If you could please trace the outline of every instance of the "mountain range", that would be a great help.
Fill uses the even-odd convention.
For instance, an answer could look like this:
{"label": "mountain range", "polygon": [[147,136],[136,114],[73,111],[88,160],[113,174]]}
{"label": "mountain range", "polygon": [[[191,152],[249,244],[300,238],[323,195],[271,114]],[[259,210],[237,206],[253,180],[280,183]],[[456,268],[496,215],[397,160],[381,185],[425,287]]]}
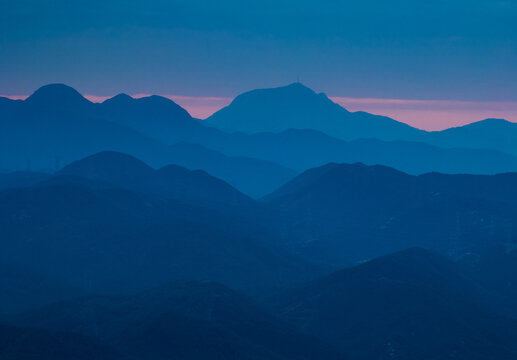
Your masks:
{"label": "mountain range", "polygon": [[517,187],[517,154],[514,150],[514,124],[494,119],[439,132],[425,132],[388,118],[360,112],[351,112],[298,83],[283,88],[255,90],[239,96],[228,106],[206,120],[195,119],[173,101],[157,96],[135,99],[123,93],[101,103],[92,103],[67,85],[45,85],[24,101],[0,99],[0,359],[112,359],[119,360],[220,359],[319,359],[480,360],[517,358]]}
{"label": "mountain range", "polygon": [[[171,100],[158,96],[136,99],[122,93],[100,104],[91,103],[73,89],[64,85],[55,84],[42,87],[24,101],[4,99],[0,102],[0,169],[8,170],[55,171],[71,162],[95,153],[108,150],[126,153],[140,158],[154,167],[175,163],[193,170],[199,169],[221,178],[252,197],[258,198],[274,190],[299,172],[331,162],[362,162],[369,165],[382,164],[413,174],[436,171],[447,173],[491,174],[517,170],[517,151],[512,150],[514,124],[500,120],[489,120],[455,129],[432,133],[423,132],[388,118],[362,113],[352,113],[300,84],[296,84],[277,89],[266,89],[241,95],[229,106],[205,121],[196,120]],[[240,122],[258,126],[257,130],[278,132],[247,133],[222,131],[212,127],[221,122],[221,128],[227,129],[224,118],[233,114],[233,106]],[[346,123],[345,136],[318,125],[328,122],[337,125]],[[265,118],[272,119],[277,128],[260,127]],[[243,112],[263,119],[244,117]],[[276,118],[275,112],[281,113],[281,118]]]}
{"label": "mountain range", "polygon": [[164,286],[129,295],[95,295],[57,303],[24,313],[9,320],[21,326],[32,326],[52,332],[75,333],[116,349],[130,359],[144,358],[149,359],[319,359],[344,359],[344,355],[310,336],[302,333],[263,310],[249,299],[221,285],[209,282],[175,282]]}
{"label": "mountain range", "polygon": [[379,258],[351,268],[338,271],[316,281],[304,285],[268,300],[269,307],[285,319],[303,329],[346,351],[351,359],[491,359],[516,359],[517,320],[501,316],[481,300],[480,290],[460,274],[452,262],[433,253],[416,247],[402,252]]}
{"label": "mountain range", "polygon": [[516,231],[514,219],[517,214],[515,184],[517,180],[517,174],[485,175],[449,175],[436,173],[414,176],[383,166],[367,166],[363,164],[338,164],[334,163],[306,171],[265,198],[264,202],[281,211],[283,243],[299,254],[308,257],[313,261],[334,262],[341,264],[351,260],[356,261],[403,249],[415,245],[447,252],[484,244],[514,242]]}

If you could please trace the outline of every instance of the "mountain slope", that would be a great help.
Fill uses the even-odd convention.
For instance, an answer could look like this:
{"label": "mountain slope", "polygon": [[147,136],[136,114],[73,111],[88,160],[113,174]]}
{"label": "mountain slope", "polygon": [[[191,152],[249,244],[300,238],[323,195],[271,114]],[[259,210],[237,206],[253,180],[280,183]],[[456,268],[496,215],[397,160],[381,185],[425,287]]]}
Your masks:
{"label": "mountain slope", "polygon": [[393,167],[412,174],[418,174],[435,171],[449,173],[493,174],[502,172],[517,171],[517,157],[496,151],[483,149],[441,148],[421,142],[399,141],[383,141],[375,139],[360,139],[346,142],[313,130],[288,130],[278,134],[268,133],[261,133],[246,135],[241,133],[227,134],[222,137],[205,138],[202,143],[207,147],[232,156],[243,156],[271,161],[298,171],[302,171],[331,162],[361,162],[371,165],[380,164]]}
{"label": "mountain slope", "polygon": [[177,279],[192,280],[213,280],[253,293],[314,277],[318,269],[285,253],[270,245],[270,233],[251,221],[256,215],[241,207],[233,209],[222,206],[212,209],[147,195],[104,185],[94,186],[61,178],[59,182],[52,182],[29,188],[0,191],[0,242],[2,249],[0,261],[8,261],[31,267],[42,275],[88,291],[113,292],[140,289]]}
{"label": "mountain slope", "polygon": [[188,134],[205,132],[205,127],[191,117],[187,111],[169,99],[157,95],[135,99],[125,94],[121,94],[109,99],[98,105],[98,110],[102,117],[108,120],[134,129],[149,137],[164,143],[169,144],[183,138]]}
{"label": "mountain slope", "polygon": [[229,131],[241,131],[250,133],[265,132],[272,132],[276,133],[291,129],[314,129],[345,140],[349,140],[361,138],[376,138],[384,140],[391,140],[400,139],[420,131],[405,124],[389,118],[361,112],[352,113],[328,99],[324,93],[317,94],[312,90],[299,83],[294,83],[287,86],[276,88],[255,90],[241,94],[234,99],[231,104],[212,115],[206,121],[210,124]]}
{"label": "mountain slope", "polygon": [[[434,171],[457,173],[475,173],[480,174],[517,171],[517,158],[494,150],[450,148],[444,149],[422,143],[402,141],[388,142],[373,139],[345,142],[313,130],[287,130],[279,134],[267,133],[254,134],[234,133],[230,134],[206,126],[192,118],[170,100],[158,97],[135,99],[122,95],[102,104],[94,104],[83,98],[75,90],[64,85],[55,84],[42,87],[25,101],[0,100],[0,169],[11,170],[57,170],[63,165],[95,153],[108,150],[122,152],[138,157],[155,168],[171,163],[175,160],[189,162],[199,154],[198,150],[192,149],[193,153],[179,160],[176,154],[157,138],[169,143],[186,142],[199,145],[231,157],[250,158],[272,162],[297,171],[301,171],[331,162],[361,162],[369,164],[385,164],[413,174]],[[311,98],[301,102],[301,107],[286,98],[289,110],[302,116],[312,113],[303,106],[328,109],[334,115],[344,114],[355,119],[349,124],[363,124],[366,128],[361,136],[383,138],[382,134],[390,134],[391,125],[407,127],[389,119],[371,121],[356,120],[357,114],[351,114],[324,97],[315,94],[299,84],[278,91],[300,93]],[[266,169],[252,160],[242,164],[249,167],[249,177],[260,178],[262,170],[267,176],[262,183],[274,185],[284,170],[267,165]],[[219,174],[232,184],[248,182],[233,171]],[[263,191],[261,182],[253,181],[251,185],[239,185],[241,190],[246,189],[251,195]],[[196,165],[203,165],[205,171],[213,173],[213,165],[204,161]],[[245,111],[249,115],[260,114],[261,108],[252,108]],[[417,138],[421,141],[426,141],[419,131]],[[350,123],[347,121],[335,120],[336,124]],[[361,114],[369,118],[380,119],[372,115]],[[414,135],[401,137],[415,139]]]}
{"label": "mountain slope", "polygon": [[[505,242],[512,238],[516,230],[513,218],[517,213],[515,202],[515,189],[506,178],[515,178],[515,174],[504,176],[458,176],[435,174],[420,176],[412,176],[384,166],[366,166],[362,164],[329,164],[322,167],[308,170],[264,199],[267,203],[281,211],[282,227],[285,240],[291,248],[313,260],[342,264],[348,260],[359,260],[391,252],[412,246],[421,246],[446,251],[455,250],[476,245]],[[508,189],[508,194],[501,194],[498,190],[499,181],[502,189]],[[489,185],[494,191],[477,191]]]}
{"label": "mountain slope", "polygon": [[55,304],[20,316],[16,319],[17,323],[26,324],[54,331],[78,332],[111,344],[123,352],[139,357],[156,359],[343,359],[340,354],[310,337],[299,333],[255,305],[248,299],[223,286],[213,283],[177,282],[166,286],[129,296],[93,296]]}
{"label": "mountain slope", "polygon": [[428,143],[447,148],[454,147],[493,149],[517,156],[517,124],[501,119],[487,119],[458,127],[450,128],[445,130],[419,134],[411,139],[418,141],[424,141]]}
{"label": "mountain slope", "polygon": [[295,171],[272,162],[252,158],[227,156],[219,152],[208,149],[198,144],[184,143],[178,143],[169,147],[170,154],[169,158],[172,163],[191,169],[201,169],[227,182],[244,193],[256,198],[261,197],[271,192],[298,174]]}
{"label": "mountain slope", "polygon": [[56,84],[45,86],[39,89],[25,101],[16,102],[15,108],[7,112],[7,117],[2,107],[2,121],[0,125],[0,168],[29,170],[50,169],[56,170],[56,165],[64,164],[99,151],[109,150],[126,151],[137,156],[141,156],[150,161],[160,162],[164,160],[164,146],[153,140],[130,128],[113,123],[104,119],[98,114],[96,104],[91,103],[73,89],[64,85]]}
{"label": "mountain slope", "polygon": [[22,266],[8,262],[0,262],[0,292],[2,295],[0,298],[0,316],[17,313],[48,304],[57,301],[76,297],[83,294],[81,291],[62,282],[46,277],[27,266]]}
{"label": "mountain slope", "polygon": [[459,359],[514,359],[517,355],[517,321],[500,317],[478,300],[476,287],[459,275],[454,265],[439,256],[421,249],[411,249],[399,253],[376,259],[352,268],[339,271],[327,277],[285,293],[270,301],[271,308],[309,333],[316,335],[346,351],[354,359]]}
{"label": "mountain slope", "polygon": [[100,181],[113,184],[126,189],[178,200],[186,202],[206,205],[210,204],[237,205],[250,205],[254,204],[248,197],[221,180],[217,179],[202,171],[191,171],[179,166],[169,165],[158,170],[153,169],[141,161],[129,155],[115,152],[102,152],[74,162],[68,165],[58,172],[58,175],[74,176],[95,181]]}
{"label": "mountain slope", "polygon": [[5,360],[21,360],[42,359],[65,360],[89,360],[93,359],[104,360],[116,360],[129,359],[129,357],[124,357],[109,347],[94,340],[80,335],[67,333],[54,333],[28,328],[21,328],[3,325],[0,325],[0,359]]}

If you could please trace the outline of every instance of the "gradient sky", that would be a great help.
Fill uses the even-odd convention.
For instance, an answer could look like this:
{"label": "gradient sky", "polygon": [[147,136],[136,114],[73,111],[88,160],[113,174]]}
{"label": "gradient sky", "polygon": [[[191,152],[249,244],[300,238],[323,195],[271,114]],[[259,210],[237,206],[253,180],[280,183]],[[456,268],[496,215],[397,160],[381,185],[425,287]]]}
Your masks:
{"label": "gradient sky", "polygon": [[390,115],[423,128],[440,128],[490,117],[504,117],[517,122],[517,2],[479,0],[390,1],[226,0],[215,1],[189,0],[124,1],[120,0],[46,0],[0,0],[0,95],[26,95],[45,83],[63,82],[77,88],[80,92],[102,97],[124,92],[131,94],[169,94],[197,104],[189,109],[197,116],[215,109],[214,104],[251,89],[284,85],[299,80],[318,92],[322,91],[351,110],[363,110]]}

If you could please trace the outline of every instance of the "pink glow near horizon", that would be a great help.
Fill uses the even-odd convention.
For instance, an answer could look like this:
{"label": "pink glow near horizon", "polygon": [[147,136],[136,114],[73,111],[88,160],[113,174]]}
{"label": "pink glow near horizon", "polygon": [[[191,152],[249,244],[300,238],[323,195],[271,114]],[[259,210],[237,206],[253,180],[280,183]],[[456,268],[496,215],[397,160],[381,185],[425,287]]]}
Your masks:
{"label": "pink glow near horizon", "polygon": [[487,101],[436,100],[387,99],[383,98],[361,98],[339,97],[330,97],[331,100],[351,111],[365,111],[375,114],[387,116],[421,129],[428,130],[441,130],[452,127],[460,126],[489,118],[502,118],[513,122],[517,122],[517,102]]}
{"label": "pink glow near horizon", "polygon": [[[423,100],[401,99],[336,97],[330,97],[331,100],[351,111],[365,111],[375,114],[387,116],[421,129],[430,130],[440,130],[463,125],[488,118],[501,118],[517,123],[517,102],[441,100]],[[204,96],[189,96],[165,94],[161,96],[171,99],[184,108],[195,118],[204,119],[231,103],[232,98],[226,97]],[[92,102],[99,103],[112,97],[87,94],[83,96]],[[11,99],[20,100],[26,99],[28,95],[0,95],[0,97],[7,97]],[[149,94],[138,93],[130,96],[140,98],[150,96]]]}

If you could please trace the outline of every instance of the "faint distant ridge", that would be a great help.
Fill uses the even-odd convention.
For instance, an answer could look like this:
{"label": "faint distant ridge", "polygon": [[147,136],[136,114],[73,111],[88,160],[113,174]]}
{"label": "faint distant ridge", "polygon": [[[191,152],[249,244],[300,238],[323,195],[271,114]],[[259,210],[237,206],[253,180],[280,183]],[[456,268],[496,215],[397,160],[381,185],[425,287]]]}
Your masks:
{"label": "faint distant ridge", "polygon": [[[69,86],[58,84],[45,85],[23,102],[0,98],[0,169],[48,171],[56,170],[62,165],[101,151],[110,150],[134,155],[154,167],[176,162],[190,169],[202,169],[225,180],[250,195],[260,197],[276,188],[290,176],[286,168],[299,172],[331,162],[340,162],[388,165],[412,174],[434,171],[449,173],[494,173],[517,171],[517,125],[503,120],[490,119],[462,127],[436,132],[425,132],[388,118],[361,112],[350,112],[300,83],[296,83],[284,87],[254,90],[237,97],[233,102],[205,122],[194,119],[180,106],[165,97],[153,96],[136,99],[124,94],[120,94],[100,104],[90,102]],[[186,143],[196,145],[188,149],[171,144]],[[232,128],[223,132],[215,127]],[[259,184],[259,175],[267,179]],[[288,129],[276,132],[280,128]]]}
{"label": "faint distant ridge", "polygon": [[158,195],[182,201],[208,205],[212,204],[227,205],[250,205],[252,200],[225,182],[200,170],[192,171],[180,166],[170,165],[155,170],[143,162],[130,155],[112,151],[104,151],[74,162],[60,170],[58,175],[74,176],[95,181],[110,183],[127,189],[154,195]]}
{"label": "faint distant ridge", "polygon": [[311,129],[318,130],[345,140],[350,140],[360,138],[376,138],[384,140],[392,140],[418,133],[422,131],[387,117],[380,116],[362,112],[350,112],[332,101],[323,93],[317,93],[300,83],[294,83],[283,87],[253,90],[237,96],[230,105],[217,112],[206,120],[210,124],[229,131],[241,131],[250,133],[259,132],[279,132],[290,129]]}
{"label": "faint distant ridge", "polygon": [[436,132],[431,132],[418,136],[415,140],[427,142],[437,146],[446,147],[483,148],[489,149],[493,149],[517,156],[517,124],[504,119],[490,118],[481,121],[475,122],[459,127],[455,127]]}

